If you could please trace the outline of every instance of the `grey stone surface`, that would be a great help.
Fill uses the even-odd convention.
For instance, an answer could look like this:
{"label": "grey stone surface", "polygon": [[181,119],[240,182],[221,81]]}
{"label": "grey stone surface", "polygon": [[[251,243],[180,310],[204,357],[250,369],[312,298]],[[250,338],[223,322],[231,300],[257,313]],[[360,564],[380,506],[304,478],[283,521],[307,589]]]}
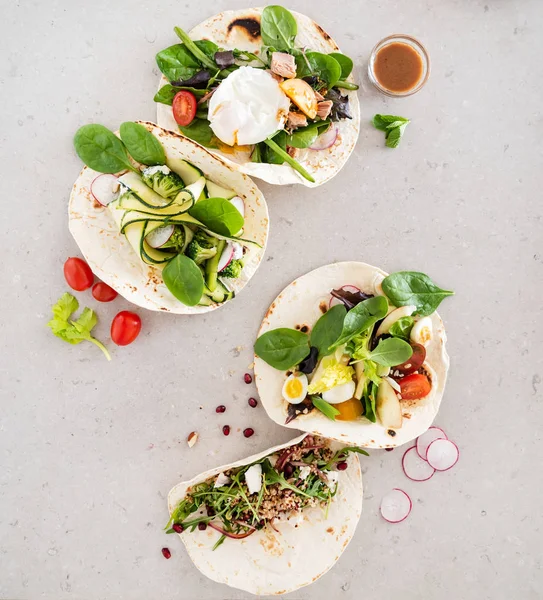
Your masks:
{"label": "grey stone surface", "polygon": [[[291,2],[289,6],[316,18],[355,60],[364,120],[357,149],[341,175],[318,190],[262,185],[271,212],[271,235],[265,263],[237,301],[208,316],[185,318],[141,311],[144,332],[133,346],[114,349],[109,365],[93,345],[64,345],[45,329],[50,306],[66,288],[61,270],[64,259],[79,252],[68,232],[66,208],[70,188],[81,166],[70,145],[74,131],[83,123],[97,121],[113,128],[126,119],[154,118],[153,95],[158,77],[153,54],[175,40],[172,29],[176,23],[188,28],[219,10],[244,7],[243,0],[204,2],[53,1],[3,0],[0,44],[2,239],[0,455],[0,598],[77,600],[173,598],[184,600],[242,599],[249,596],[200,577],[177,540],[164,537],[165,494],[179,479],[288,439],[293,434],[269,422],[261,409],[246,406],[255,389],[242,381],[260,319],[274,296],[295,277],[324,263],[358,258],[388,270],[421,269],[458,293],[440,309],[448,330],[452,369],[438,422],[461,447],[461,460],[453,470],[418,485],[405,479],[400,468],[401,451],[375,452],[365,462],[365,508],[355,538],[333,570],[315,584],[288,597],[299,600],[404,598],[414,600],[541,598],[543,585],[541,527],[543,387],[542,341],[543,5],[539,0],[492,0]],[[426,43],[432,58],[432,74],[426,89],[411,98],[392,100],[376,94],[364,75],[372,44],[391,32],[411,33]],[[388,525],[377,516],[380,497],[397,485],[410,493],[415,504],[410,518],[399,526]],[[382,134],[367,123],[375,112],[398,113],[413,119],[398,150],[385,149]],[[98,306],[87,292],[78,298],[99,311],[98,337],[107,341],[110,318],[128,302]],[[184,439],[191,430],[200,431],[200,442],[189,451]],[[257,434],[246,441],[239,431],[250,424]],[[173,559],[164,561],[159,548],[170,545]],[[234,428],[228,439],[219,430],[225,422]],[[219,402],[229,406],[225,416],[213,412]]]}

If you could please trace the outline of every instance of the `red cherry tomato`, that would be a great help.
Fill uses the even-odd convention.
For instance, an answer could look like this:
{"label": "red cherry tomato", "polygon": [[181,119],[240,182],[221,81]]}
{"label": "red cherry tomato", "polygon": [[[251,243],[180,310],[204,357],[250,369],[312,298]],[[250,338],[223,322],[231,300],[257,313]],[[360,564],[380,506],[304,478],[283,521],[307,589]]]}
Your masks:
{"label": "red cherry tomato", "polygon": [[94,276],[88,264],[78,257],[69,257],[64,264],[64,276],[69,286],[76,291],[82,291],[86,290],[92,286],[94,281]]}
{"label": "red cherry tomato", "polygon": [[412,374],[398,380],[401,390],[402,399],[407,400],[412,400],[426,397],[431,392],[431,384],[428,378],[422,374]]}
{"label": "red cherry tomato", "polygon": [[425,361],[426,355],[426,350],[424,346],[416,343],[412,343],[413,353],[411,357],[405,363],[391,368],[393,373],[397,371],[403,375],[409,375],[413,373],[419,369]]}
{"label": "red cherry tomato", "polygon": [[112,288],[104,282],[97,282],[92,289],[92,294],[94,298],[98,301],[103,302],[111,302],[117,297],[118,293]]}
{"label": "red cherry tomato", "polygon": [[189,125],[194,119],[197,109],[197,100],[193,93],[186,90],[180,90],[174,97],[172,105],[173,113],[174,118],[178,125],[183,126]]}
{"label": "red cherry tomato", "polygon": [[141,318],[136,314],[129,311],[120,311],[114,318],[111,325],[111,338],[114,343],[120,346],[130,345],[137,337],[141,329]]}

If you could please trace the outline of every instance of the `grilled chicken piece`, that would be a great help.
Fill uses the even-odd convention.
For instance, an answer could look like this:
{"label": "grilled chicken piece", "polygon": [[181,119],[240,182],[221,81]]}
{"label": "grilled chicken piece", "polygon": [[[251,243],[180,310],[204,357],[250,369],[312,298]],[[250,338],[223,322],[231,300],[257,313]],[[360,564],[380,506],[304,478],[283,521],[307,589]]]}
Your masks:
{"label": "grilled chicken piece", "polygon": [[301,113],[290,111],[288,115],[287,129],[293,130],[301,127],[305,127],[307,124],[307,119],[305,115]]}
{"label": "grilled chicken piece", "polygon": [[290,79],[296,77],[296,66],[294,56],[287,53],[277,52],[273,52],[271,62],[270,68],[272,72],[282,77]]}
{"label": "grilled chicken piece", "polygon": [[317,114],[322,120],[326,119],[329,115],[333,106],[333,102],[330,100],[326,100],[328,101],[324,101],[318,102],[317,107]]}

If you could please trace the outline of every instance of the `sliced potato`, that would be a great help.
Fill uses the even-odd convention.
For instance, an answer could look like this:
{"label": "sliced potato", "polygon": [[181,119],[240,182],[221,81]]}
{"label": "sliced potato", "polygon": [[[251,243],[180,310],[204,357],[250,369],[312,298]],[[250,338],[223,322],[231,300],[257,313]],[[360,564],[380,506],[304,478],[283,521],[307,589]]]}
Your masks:
{"label": "sliced potato", "polygon": [[313,90],[309,84],[301,79],[289,79],[280,83],[280,86],[283,91],[290,99],[305,115],[311,119],[315,119],[317,112],[317,99]]}
{"label": "sliced potato", "polygon": [[386,380],[382,380],[379,386],[376,401],[376,415],[383,427],[396,429],[401,428],[403,419],[400,402],[393,388]]}

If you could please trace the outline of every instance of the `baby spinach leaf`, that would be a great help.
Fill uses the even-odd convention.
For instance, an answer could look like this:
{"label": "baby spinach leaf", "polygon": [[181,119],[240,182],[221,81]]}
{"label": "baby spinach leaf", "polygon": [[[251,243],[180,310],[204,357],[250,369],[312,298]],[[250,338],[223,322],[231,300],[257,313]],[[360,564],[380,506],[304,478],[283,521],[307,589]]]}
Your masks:
{"label": "baby spinach leaf", "polygon": [[165,84],[167,85],[162,86],[155,95],[154,100],[155,102],[162,103],[168,105],[172,105],[173,99],[178,92],[182,90],[187,90],[194,94],[197,98],[201,98],[207,93],[205,89],[197,89],[192,87],[186,86],[181,86],[177,87],[170,84]]}
{"label": "baby spinach leaf", "polygon": [[274,139],[267,138],[264,142],[267,146],[273,150],[277,154],[283,157],[286,162],[296,171],[302,175],[305,179],[313,183],[316,181],[314,179],[301,164],[289,155],[286,151],[282,149],[280,145],[276,143]]}
{"label": "baby spinach leaf", "polygon": [[377,364],[389,367],[399,365],[407,361],[413,355],[413,350],[410,344],[405,341],[398,338],[391,337],[380,341],[376,348],[370,353],[369,358]]}
{"label": "baby spinach leaf", "polygon": [[126,122],[120,125],[120,135],[130,155],[137,161],[145,165],[151,166],[162,165],[166,164],[166,156],[162,145],[158,139],[142,125],[134,122]]}
{"label": "baby spinach leaf", "polygon": [[196,203],[193,208],[189,211],[189,214],[204,224],[206,228],[221,235],[232,236],[236,234],[243,228],[244,220],[239,211],[227,200],[223,198],[207,198]]}
{"label": "baby spinach leaf", "polygon": [[260,336],[256,341],[254,345],[254,350],[257,356],[274,368],[283,371],[289,369],[298,364],[310,353],[309,338],[307,334],[297,330],[286,328],[279,328],[267,332]]}
{"label": "baby spinach leaf", "polygon": [[[261,158],[260,162],[271,164],[283,164],[285,161],[284,157],[280,155],[271,148],[265,145],[263,147],[264,152],[261,152]],[[274,142],[286,153],[287,139],[287,134],[283,131],[279,131],[273,138]]]}
{"label": "baby spinach leaf", "polygon": [[319,357],[325,356],[328,352],[330,347],[334,344],[341,334],[343,329],[343,325],[347,312],[344,305],[336,305],[330,309],[317,320],[311,332],[310,339],[311,346],[317,347],[319,353]]}
{"label": "baby spinach leaf", "polygon": [[217,148],[216,139],[207,119],[196,118],[187,126],[180,126],[179,128],[183,135],[208,148]]}
{"label": "baby spinach leaf", "polygon": [[412,317],[406,316],[399,319],[391,326],[389,330],[389,334],[395,337],[408,341],[410,336],[411,329],[412,329],[415,321]]}
{"label": "baby spinach leaf", "polygon": [[345,79],[349,76],[353,69],[353,62],[351,58],[341,53],[337,52],[333,52],[328,55],[334,58],[339,64],[341,68],[341,76],[340,74],[341,79]]}
{"label": "baby spinach leaf", "polygon": [[96,171],[103,173],[115,173],[127,169],[135,171],[135,169],[130,162],[126,149],[122,141],[112,132],[104,126],[97,124],[89,124],[81,127],[76,133],[74,137],[74,144],[76,152],[80,158],[87,166]]}
{"label": "baby spinach leaf", "polygon": [[322,399],[320,396],[315,395],[311,395],[310,398],[314,406],[330,420],[335,420],[340,413],[340,411],[330,404]]}
{"label": "baby spinach leaf", "polygon": [[[207,68],[212,70],[216,70],[217,66],[214,60],[214,55],[219,49],[215,43],[207,40],[193,41],[185,31],[178,27],[174,27],[174,31],[181,40],[186,49],[194,58],[196,60]],[[178,79],[187,79],[183,77]]]}
{"label": "baby spinach leaf", "polygon": [[287,51],[293,48],[297,32],[297,23],[293,15],[286,9],[278,5],[266,6],[262,12],[260,26],[263,45],[270,46],[279,51]]}
{"label": "baby spinach leaf", "polygon": [[318,137],[320,135],[326,131],[330,126],[330,121],[327,120],[323,121],[318,121],[307,125],[307,126],[296,129],[292,134],[287,136],[286,141],[286,145],[296,148],[302,149],[307,148],[313,144]]}
{"label": "baby spinach leaf", "polygon": [[358,304],[348,312],[344,320],[342,333],[339,338],[333,345],[330,351],[348,342],[353,338],[371,327],[379,320],[386,316],[388,309],[388,302],[384,296],[377,296],[366,300]]}
{"label": "baby spinach leaf", "polygon": [[190,78],[202,69],[199,61],[192,55],[184,44],[175,44],[163,50],[156,55],[156,61],[160,70],[169,81],[185,80]]}
{"label": "baby spinach leaf", "polygon": [[309,51],[296,57],[297,73],[297,77],[307,77],[313,75],[317,76],[320,80],[326,83],[328,88],[332,88],[341,76],[341,67],[339,63],[333,56],[317,52]]}
{"label": "baby spinach leaf", "polygon": [[204,279],[200,269],[193,260],[183,254],[179,254],[166,264],[162,272],[162,276],[165,284],[170,292],[180,301],[187,306],[193,306],[198,304],[203,295],[204,285]]}
{"label": "baby spinach leaf", "polygon": [[423,316],[427,316],[433,313],[437,308],[443,299],[448,296],[455,295],[453,291],[444,290],[438,287],[426,274],[418,272],[402,271],[390,275],[385,278],[382,283],[382,288],[384,292],[394,306],[414,305],[417,307],[416,314]]}

